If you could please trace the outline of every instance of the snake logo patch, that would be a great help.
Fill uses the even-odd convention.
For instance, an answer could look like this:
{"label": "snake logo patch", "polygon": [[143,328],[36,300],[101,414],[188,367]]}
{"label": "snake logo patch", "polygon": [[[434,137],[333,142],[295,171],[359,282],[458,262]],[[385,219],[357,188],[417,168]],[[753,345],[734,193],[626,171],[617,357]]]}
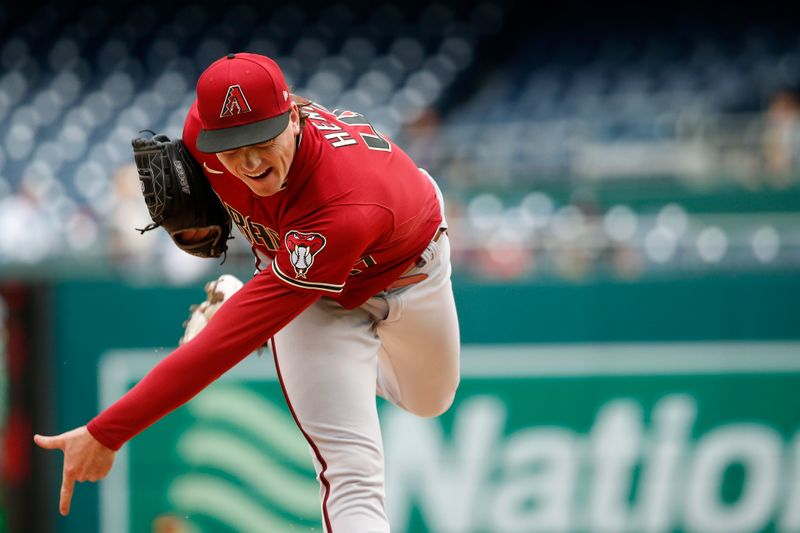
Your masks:
{"label": "snake logo patch", "polygon": [[285,235],[285,245],[290,254],[290,259],[295,271],[295,278],[301,278],[305,279],[308,271],[312,265],[315,257],[326,245],[326,240],[324,236],[318,233],[304,233],[292,230]]}
{"label": "snake logo patch", "polygon": [[251,109],[240,86],[237,84],[229,87],[226,94],[222,107],[220,118],[250,112]]}

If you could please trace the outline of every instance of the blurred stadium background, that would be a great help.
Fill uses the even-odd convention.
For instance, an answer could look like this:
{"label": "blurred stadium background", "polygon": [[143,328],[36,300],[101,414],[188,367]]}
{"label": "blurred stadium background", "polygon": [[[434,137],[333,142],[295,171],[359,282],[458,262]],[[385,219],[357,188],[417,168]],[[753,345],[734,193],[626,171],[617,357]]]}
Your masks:
{"label": "blurred stadium background", "polygon": [[369,2],[120,2],[2,3],[0,12],[0,532],[248,532],[319,531],[317,495],[309,460],[283,405],[268,358],[251,357],[224,380],[129,444],[107,483],[78,487],[70,518],[56,514],[61,459],[31,449],[31,433],[59,432],[84,423],[176,344],[189,305],[202,298],[202,283],[226,271],[247,277],[253,263],[245,239],[237,236],[225,265],[195,259],[175,249],[163,232],[137,233],[148,221],[130,154],[130,139],[144,127],[179,137],[198,74],[228,51],[260,51],[277,59],[294,90],[327,106],[359,110],[437,178],[447,198],[464,350],[464,382],[453,409],[437,421],[414,420],[380,404],[386,442],[389,509],[395,531],[468,532],[596,531],[800,531],[800,104],[800,31],[789,4],[717,6],[693,3],[586,5],[580,2],[446,1]]}

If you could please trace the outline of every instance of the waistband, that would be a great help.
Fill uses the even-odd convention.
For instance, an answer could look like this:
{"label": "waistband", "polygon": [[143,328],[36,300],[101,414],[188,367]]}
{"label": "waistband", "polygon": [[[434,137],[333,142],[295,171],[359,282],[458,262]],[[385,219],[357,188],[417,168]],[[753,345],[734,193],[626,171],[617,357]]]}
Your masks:
{"label": "waistband", "polygon": [[[428,277],[428,275],[423,273],[412,275],[407,275],[414,269],[424,265],[425,261],[421,255],[417,260],[413,263],[402,273],[398,279],[386,287],[386,291],[403,287],[417,283],[422,281]],[[447,232],[447,227],[440,227],[435,234],[431,241],[432,242],[437,242],[443,234]]]}

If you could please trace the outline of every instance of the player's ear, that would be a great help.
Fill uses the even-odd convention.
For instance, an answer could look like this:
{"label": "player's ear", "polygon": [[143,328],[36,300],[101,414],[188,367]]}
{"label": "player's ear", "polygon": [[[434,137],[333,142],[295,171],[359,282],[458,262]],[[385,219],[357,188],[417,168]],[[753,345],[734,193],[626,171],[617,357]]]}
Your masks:
{"label": "player's ear", "polygon": [[290,116],[290,120],[289,125],[292,129],[294,136],[298,135],[300,132],[300,115],[299,108],[293,100],[291,103]]}

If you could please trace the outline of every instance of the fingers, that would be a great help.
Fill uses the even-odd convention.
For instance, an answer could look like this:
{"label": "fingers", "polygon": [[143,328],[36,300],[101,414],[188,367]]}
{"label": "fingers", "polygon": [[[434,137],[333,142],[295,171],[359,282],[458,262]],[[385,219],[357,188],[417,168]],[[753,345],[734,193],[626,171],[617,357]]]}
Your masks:
{"label": "fingers", "polygon": [[[64,470],[62,480],[59,509],[60,513],[65,517],[69,512],[74,486],[74,480]],[[54,436],[44,436],[36,434],[34,437],[35,444],[44,449],[59,449],[64,450],[65,446],[65,440],[62,435]]]}
{"label": "fingers", "polygon": [[64,449],[64,440],[61,435],[57,436],[43,436],[38,434],[34,436],[34,442],[40,447],[44,449]]}
{"label": "fingers", "polygon": [[60,503],[59,510],[62,516],[67,516],[69,513],[74,487],[75,480],[69,476],[65,472],[63,476],[60,497]]}
{"label": "fingers", "polygon": [[59,511],[64,516],[69,515],[75,483],[81,481],[95,481],[106,476],[113,464],[115,452],[105,447],[90,434],[85,426],[81,426],[65,433],[55,436],[47,436],[35,435],[34,440],[36,444],[46,449],[61,449],[64,453],[64,459],[60,492]]}

